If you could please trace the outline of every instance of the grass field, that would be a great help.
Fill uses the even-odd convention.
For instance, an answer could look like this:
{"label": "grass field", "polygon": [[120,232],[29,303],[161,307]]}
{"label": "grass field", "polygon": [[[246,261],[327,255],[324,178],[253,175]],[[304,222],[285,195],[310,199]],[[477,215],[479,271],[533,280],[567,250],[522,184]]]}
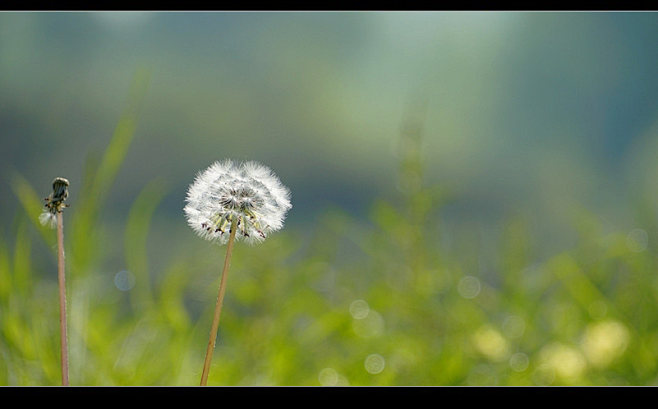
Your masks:
{"label": "grass field", "polygon": [[[373,198],[369,220],[357,220],[337,207],[310,223],[307,230],[284,229],[259,246],[236,245],[208,385],[378,385],[656,385],[658,346],[658,302],[655,241],[648,240],[658,228],[652,218],[633,232],[604,232],[596,215],[579,208],[578,241],[570,250],[539,259],[535,234],[522,214],[510,219],[495,237],[496,258],[485,274],[477,268],[480,249],[475,239],[457,245],[445,241],[439,215],[444,201],[441,189],[422,185],[422,165],[417,149],[402,151],[399,164],[402,193],[396,201]],[[132,97],[102,158],[85,169],[83,186],[72,186],[79,198],[64,212],[71,385],[105,386],[126,385],[189,386],[199,382],[225,248],[198,241],[184,245],[194,251],[179,252],[180,239],[169,240],[173,259],[160,271],[154,271],[147,249],[159,203],[169,192],[160,179],[146,184],[115,235],[103,224],[103,210],[137,126],[139,101],[146,91],[138,79]],[[0,385],[61,385],[60,368],[55,233],[37,223],[46,192],[15,173],[9,176],[15,192],[3,200],[18,200],[22,206],[0,242]],[[105,272],[107,240],[123,240],[125,270],[119,274]],[[402,146],[415,146],[420,131],[412,129],[403,137]]]}

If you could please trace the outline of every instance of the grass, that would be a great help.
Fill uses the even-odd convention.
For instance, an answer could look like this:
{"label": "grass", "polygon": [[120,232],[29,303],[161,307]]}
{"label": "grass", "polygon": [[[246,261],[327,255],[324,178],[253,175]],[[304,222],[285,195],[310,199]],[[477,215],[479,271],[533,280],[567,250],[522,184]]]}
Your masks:
{"label": "grass", "polygon": [[[499,233],[496,256],[486,275],[476,267],[479,249],[473,240],[462,246],[446,244],[438,217],[444,202],[440,190],[410,183],[396,203],[374,198],[369,221],[355,220],[340,209],[330,210],[315,222],[312,237],[302,237],[295,231],[285,229],[258,246],[236,248],[215,355],[208,380],[209,385],[655,385],[658,350],[658,302],[656,243],[650,241],[646,248],[627,232],[603,233],[596,216],[582,210],[579,240],[573,248],[539,261],[531,228],[522,216],[511,219]],[[168,188],[160,179],[146,184],[129,212],[123,235],[126,269],[133,274],[135,285],[128,291],[119,291],[103,268],[105,260],[101,210],[136,129],[136,113],[147,84],[147,74],[137,77],[132,98],[100,163],[88,167],[78,201],[67,210],[67,288],[69,315],[70,385],[198,385],[213,309],[221,252],[206,258],[207,247],[175,257],[162,271],[152,272],[146,251],[151,220]],[[54,249],[55,234],[36,223],[43,197],[17,173],[11,177],[16,199],[23,205],[5,238],[0,237],[0,385],[61,385],[56,279],[53,272],[57,253],[39,252],[40,248]],[[423,178],[419,150],[409,150],[401,162],[401,175]],[[641,228],[652,238],[658,226],[649,219]],[[403,138],[419,138],[421,128],[407,127]]]}

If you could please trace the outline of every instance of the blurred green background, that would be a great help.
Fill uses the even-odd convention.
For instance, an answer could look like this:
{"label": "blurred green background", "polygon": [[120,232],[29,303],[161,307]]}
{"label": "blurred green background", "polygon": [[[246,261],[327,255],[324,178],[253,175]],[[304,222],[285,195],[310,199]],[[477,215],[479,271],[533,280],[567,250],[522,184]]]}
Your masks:
{"label": "blurred green background", "polygon": [[654,385],[658,380],[658,294],[656,245],[658,194],[658,14],[617,12],[6,12],[0,13],[0,241],[0,385],[56,385],[60,383],[55,237],[36,220],[56,175],[70,179],[70,208],[65,211],[71,385],[198,385],[225,250],[195,237],[182,213],[185,193],[196,173],[218,159],[257,160],[269,166],[292,191],[292,207],[283,230],[256,247],[236,245],[209,385]]}

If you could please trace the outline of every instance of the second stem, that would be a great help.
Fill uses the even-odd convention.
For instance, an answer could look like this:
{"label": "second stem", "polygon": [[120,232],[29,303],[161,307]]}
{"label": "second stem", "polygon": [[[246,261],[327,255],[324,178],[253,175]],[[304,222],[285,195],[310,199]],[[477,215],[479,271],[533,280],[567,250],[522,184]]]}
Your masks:
{"label": "second stem", "polygon": [[60,312],[60,334],[62,385],[67,387],[69,384],[68,354],[67,335],[66,303],[65,286],[65,268],[64,253],[63,230],[63,218],[61,211],[57,213],[57,230],[58,252],[58,274],[59,290]]}

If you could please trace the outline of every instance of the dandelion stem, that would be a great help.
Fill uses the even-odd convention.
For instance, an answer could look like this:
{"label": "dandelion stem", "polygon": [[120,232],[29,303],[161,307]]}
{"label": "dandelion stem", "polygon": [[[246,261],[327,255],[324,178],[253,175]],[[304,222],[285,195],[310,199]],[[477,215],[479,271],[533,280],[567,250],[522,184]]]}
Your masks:
{"label": "dandelion stem", "polygon": [[226,286],[227,279],[233,247],[237,230],[237,218],[234,218],[232,224],[223,268],[218,297],[216,303],[213,321],[204,364],[200,386],[206,386],[213,352],[215,345],[218,328]]}
{"label": "dandelion stem", "polygon": [[65,272],[64,253],[63,230],[63,215],[60,210],[57,214],[57,229],[58,251],[58,271],[59,291],[60,313],[60,329],[61,353],[62,386],[69,386],[68,352],[67,339],[66,299],[65,290]]}

